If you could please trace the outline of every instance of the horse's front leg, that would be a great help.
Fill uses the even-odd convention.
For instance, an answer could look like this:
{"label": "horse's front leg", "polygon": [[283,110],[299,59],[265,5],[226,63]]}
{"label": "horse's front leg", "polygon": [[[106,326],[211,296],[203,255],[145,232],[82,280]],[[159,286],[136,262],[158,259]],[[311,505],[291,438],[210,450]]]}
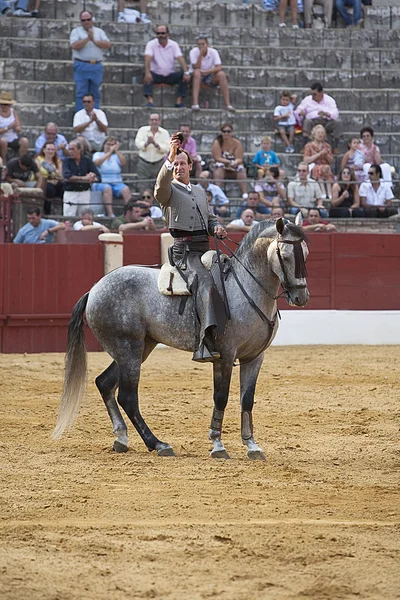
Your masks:
{"label": "horse's front leg", "polygon": [[263,353],[250,362],[241,364],[240,367],[240,390],[241,412],[241,435],[243,444],[248,447],[247,455],[249,459],[256,460],[265,460],[265,456],[262,450],[255,441],[253,435],[253,426],[252,413],[254,402],[254,398],[257,380],[264,357]]}
{"label": "horse's front leg", "polygon": [[209,434],[209,438],[213,444],[213,448],[210,454],[212,458],[221,458],[228,459],[230,458],[222,442],[222,428],[224,413],[228,400],[230,383],[232,371],[233,358],[225,359],[215,361],[213,365],[214,383],[214,407]]}

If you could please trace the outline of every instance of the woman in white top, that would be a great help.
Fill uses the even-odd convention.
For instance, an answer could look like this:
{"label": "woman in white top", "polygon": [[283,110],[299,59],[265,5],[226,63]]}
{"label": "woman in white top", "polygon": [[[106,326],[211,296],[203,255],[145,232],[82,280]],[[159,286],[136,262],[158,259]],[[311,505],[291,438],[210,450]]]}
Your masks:
{"label": "woman in white top", "polygon": [[7,152],[8,148],[18,152],[20,156],[28,152],[29,146],[29,142],[27,138],[18,136],[21,132],[21,126],[18,114],[11,106],[16,103],[10,92],[2,91],[0,93],[0,156],[5,164],[7,160]]}

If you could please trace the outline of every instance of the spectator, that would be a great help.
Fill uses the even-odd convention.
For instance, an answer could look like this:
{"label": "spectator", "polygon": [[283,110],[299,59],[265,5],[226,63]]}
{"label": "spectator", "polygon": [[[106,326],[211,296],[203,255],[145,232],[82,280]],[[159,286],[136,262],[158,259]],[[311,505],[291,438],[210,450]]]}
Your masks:
{"label": "spectator", "polygon": [[245,204],[239,207],[236,212],[236,218],[239,219],[245,209],[250,208],[254,211],[257,219],[264,219],[271,213],[271,209],[266,206],[261,202],[259,193],[255,191],[250,191],[247,200]]}
{"label": "spectator", "polygon": [[203,171],[199,177],[199,182],[197,185],[203,188],[206,192],[210,192],[212,194],[212,198],[211,205],[213,206],[215,214],[221,216],[229,216],[230,211],[229,206],[230,202],[226,195],[221,188],[221,187],[215,184],[211,183],[211,176],[209,171]]}
{"label": "spectator", "polygon": [[359,150],[360,140],[357,136],[349,138],[348,145],[348,150],[343,156],[341,162],[341,169],[347,167],[353,172],[358,183],[361,183],[366,180],[366,176],[364,172],[363,167],[365,160],[363,153]]}
{"label": "spectator", "polygon": [[192,159],[192,165],[193,163],[192,172],[194,177],[198,178],[201,172],[201,156],[197,154],[197,149],[196,142],[191,135],[191,130],[189,124],[182,124],[179,126],[179,130],[183,135],[184,139],[181,145],[181,149],[186,150],[190,155]]}
{"label": "spectator", "polygon": [[35,142],[35,153],[38,155],[45,144],[47,142],[53,143],[55,145],[57,154],[61,161],[69,156],[68,151],[68,143],[66,139],[63,135],[58,133],[58,128],[56,124],[50,121],[45,127],[44,133],[37,138]]}
{"label": "spectator", "polygon": [[247,208],[242,211],[241,217],[234,220],[227,224],[226,229],[228,231],[236,231],[247,232],[251,230],[253,226],[258,222],[255,219],[255,211],[251,208]]}
{"label": "spectator", "polygon": [[0,156],[5,164],[7,157],[7,152],[8,148],[18,152],[20,157],[21,156],[27,153],[29,148],[29,142],[27,138],[23,137],[19,137],[21,133],[21,126],[19,117],[16,110],[11,106],[16,103],[12,96],[11,92],[5,91],[4,90],[0,92]]}
{"label": "spectator", "polygon": [[93,94],[87,94],[83,96],[83,104],[84,108],[75,113],[73,120],[73,125],[74,133],[85,139],[90,152],[97,152],[102,150],[108,129],[108,122],[105,113],[100,109],[94,107],[95,101]]}
{"label": "spectator", "polygon": [[99,230],[103,233],[108,233],[109,229],[105,226],[100,223],[93,220],[94,214],[92,210],[88,209],[83,211],[81,215],[81,220],[74,223],[73,228],[74,231],[89,230]]}
{"label": "spectator", "polygon": [[367,174],[372,163],[380,166],[383,174],[384,181],[392,186],[392,180],[391,167],[388,163],[384,163],[381,156],[379,148],[376,144],[373,143],[374,131],[372,128],[367,126],[362,128],[360,132],[360,136],[362,141],[358,149],[363,153],[365,160],[363,168],[366,175]]}
{"label": "spectator", "polygon": [[289,91],[285,90],[280,94],[280,104],[274,108],[274,121],[277,122],[278,129],[280,136],[286,147],[284,152],[291,153],[295,151],[293,144],[294,140],[296,119],[294,115],[294,106],[292,102],[292,96]]}
{"label": "spectator", "polygon": [[[0,156],[0,199],[2,196],[7,197],[13,194],[13,189],[11,184],[5,182],[6,175],[7,169],[3,162],[2,158]],[[1,214],[1,204],[0,206],[0,216]]]}
{"label": "spectator", "polygon": [[[350,27],[359,25],[361,19],[362,13],[362,4],[361,0],[335,0],[335,5],[336,9],[340,14],[345,22],[346,27]],[[351,16],[347,10],[346,10],[345,6],[351,6],[353,9],[353,15]]]}
{"label": "spectator", "polygon": [[[7,2],[4,0],[0,0],[0,15],[9,15],[25,17],[32,17],[36,18],[39,17],[40,0],[35,0],[34,3],[28,1],[30,0],[19,0],[15,3]],[[29,5],[33,3],[33,9],[29,12]],[[15,4],[12,10],[11,4]]]}
{"label": "spectator", "polygon": [[257,167],[257,175],[258,179],[263,178],[271,166],[280,164],[280,160],[276,154],[272,149],[272,138],[268,136],[264,136],[261,141],[261,150],[257,151],[257,152],[251,162]]}
{"label": "spectator", "polygon": [[324,19],[326,27],[330,29],[331,25],[333,8],[333,0],[304,0],[304,19],[306,28],[311,28],[312,18],[312,8],[313,4],[323,5],[324,10]]}
{"label": "spectator", "polygon": [[51,219],[43,219],[40,208],[32,206],[28,208],[27,215],[28,223],[23,226],[18,232],[13,241],[15,243],[24,243],[28,244],[49,243],[53,241],[53,235],[56,231],[65,229],[65,224]]}
{"label": "spectator", "polygon": [[311,95],[305,97],[295,110],[295,116],[302,122],[303,136],[308,139],[312,129],[315,125],[319,124],[323,125],[328,134],[332,134],[334,142],[334,153],[337,154],[339,152],[338,147],[339,141],[342,131],[342,122],[339,118],[339,112],[335,100],[329,95],[324,93],[321,82],[314,82],[311,86]]}
{"label": "spectator", "polygon": [[[279,12],[280,22],[279,27],[286,27],[285,20],[285,16],[287,9],[288,4],[288,0],[280,0],[279,5]],[[297,13],[298,11],[297,0],[290,0],[290,7],[292,18],[292,26],[295,30],[299,27],[297,23]]]}
{"label": "spectator", "polygon": [[308,217],[303,223],[303,229],[307,231],[318,232],[329,232],[336,231],[336,227],[328,221],[322,221],[320,211],[318,208],[310,208],[308,213]]}
{"label": "spectator", "polygon": [[141,127],[138,131],[135,140],[135,144],[139,151],[139,155],[137,173],[141,189],[148,185],[148,182],[155,180],[164,161],[165,154],[168,152],[170,135],[166,129],[160,127],[161,120],[159,113],[152,113],[149,118],[149,125]]}
{"label": "spectator", "polygon": [[141,207],[141,213],[142,217],[149,216],[154,219],[157,218],[162,218],[163,216],[161,208],[158,205],[154,205],[155,200],[154,195],[152,190],[147,189],[142,192],[141,200],[138,200],[136,204]]}
{"label": "spectator", "polygon": [[[72,140],[69,145],[69,158],[63,162],[63,176],[65,180],[63,202],[65,216],[76,216],[80,207],[86,209],[90,204],[90,189],[92,183],[101,181],[101,176],[97,168],[89,157],[82,154],[82,146],[78,140]],[[106,209],[108,216],[112,216],[112,208],[107,206]]]}
{"label": "spectator", "polygon": [[300,209],[304,216],[307,216],[309,208],[313,208],[316,207],[323,210],[322,216],[327,217],[328,215],[326,210],[324,210],[321,189],[319,185],[308,176],[308,166],[305,162],[301,162],[297,167],[298,177],[289,183],[287,197],[288,195],[289,212],[292,214],[297,214]]}
{"label": "spectator", "polygon": [[334,183],[332,189],[332,197],[331,208],[328,215],[332,218],[346,218],[353,217],[357,218],[365,216],[362,208],[360,208],[360,200],[358,187],[355,175],[352,171],[349,166],[345,166],[341,171],[339,175],[339,181]]}
{"label": "spectator", "polygon": [[247,177],[245,168],[243,164],[243,159],[244,153],[242,144],[238,139],[232,136],[233,130],[233,126],[229,123],[224,123],[220,129],[221,133],[216,137],[212,145],[212,154],[215,164],[213,176],[216,182],[222,182],[225,177],[235,178],[238,182],[242,195],[242,199],[247,199]]}
{"label": "spectator", "polygon": [[131,192],[129,187],[123,183],[121,173],[122,167],[126,167],[126,159],[119,150],[119,143],[116,137],[110,137],[105,138],[103,152],[96,152],[93,156],[93,161],[100,173],[101,177],[101,183],[94,183],[92,187],[93,191],[101,191],[103,194],[103,202],[106,207],[110,207],[112,212],[112,203],[113,197],[118,198],[122,198],[125,205],[131,200]]}
{"label": "spectator", "polygon": [[7,171],[6,180],[14,186],[12,187],[19,187],[38,188],[43,189],[43,178],[33,158],[28,154],[11,159],[7,164]]}
{"label": "spectator", "polygon": [[101,29],[97,27],[93,27],[92,12],[84,10],[80,14],[80,19],[81,25],[72,30],[70,36],[70,44],[74,61],[73,65],[75,86],[75,110],[80,111],[83,107],[82,101],[83,97],[89,94],[93,96],[95,109],[98,109],[100,105],[100,87],[102,83],[103,71],[104,50],[109,49],[111,44],[105,32]]}
{"label": "spectator", "polygon": [[359,192],[361,204],[364,208],[365,216],[372,218],[385,218],[397,213],[397,210],[391,207],[391,200],[394,198],[392,189],[389,183],[383,181],[382,176],[382,171],[379,165],[374,164],[370,166],[368,174],[369,176],[369,181],[361,184]]}
{"label": "spectator", "polygon": [[271,209],[270,219],[276,220],[279,218],[284,218],[284,209],[280,206],[273,206]]}
{"label": "spectator", "polygon": [[[156,38],[148,42],[145,48],[144,57],[145,74],[144,79],[144,95],[147,99],[147,107],[153,107],[153,84],[162,83],[170,85],[174,85],[178,84],[178,94],[175,106],[179,108],[184,108],[183,99],[186,95],[187,89],[187,84],[190,79],[190,75],[180,48],[177,42],[169,39],[169,30],[167,25],[160,24],[156,28]],[[179,63],[181,70],[175,72],[175,59]]]}
{"label": "spectator", "polygon": [[[136,19],[136,22],[146,24],[152,23],[151,22],[147,15],[147,0],[139,0],[139,5],[140,11],[138,19]],[[126,18],[125,9],[125,0],[118,0],[118,22],[131,22]]]}
{"label": "spectator", "polygon": [[312,178],[317,181],[321,185],[322,194],[328,198],[332,198],[331,189],[331,184],[335,180],[330,166],[334,161],[330,145],[326,141],[326,133],[325,128],[321,125],[316,125],[311,132],[311,141],[304,147],[304,162],[312,168],[311,173]]}
{"label": "spectator", "polygon": [[45,194],[44,209],[44,214],[48,215],[52,213],[52,200],[55,198],[62,198],[63,194],[63,186],[62,163],[57,155],[54,143],[50,142],[46,142],[37,156],[35,161],[43,178],[43,190]]}
{"label": "spectator", "polygon": [[268,207],[272,207],[272,202],[278,195],[280,204],[283,208],[285,206],[286,196],[286,192],[284,184],[279,179],[280,173],[278,167],[270,167],[266,173],[265,178],[257,180],[254,187],[255,191],[259,193],[262,204],[263,203]]}
{"label": "spectator", "polygon": [[219,86],[225,103],[226,109],[234,113],[235,109],[230,103],[230,98],[228,80],[226,74],[222,69],[222,65],[219,53],[216,49],[209,47],[207,38],[200,35],[197,39],[197,47],[190,49],[190,71],[192,75],[192,110],[196,111],[200,110],[199,101],[199,93],[201,84],[213,87]]}
{"label": "spectator", "polygon": [[111,229],[116,230],[119,232],[127,232],[144,229],[144,230],[151,231],[156,229],[155,223],[151,217],[142,217],[141,212],[141,208],[139,204],[130,201],[124,208],[124,215],[117,218],[112,222]]}

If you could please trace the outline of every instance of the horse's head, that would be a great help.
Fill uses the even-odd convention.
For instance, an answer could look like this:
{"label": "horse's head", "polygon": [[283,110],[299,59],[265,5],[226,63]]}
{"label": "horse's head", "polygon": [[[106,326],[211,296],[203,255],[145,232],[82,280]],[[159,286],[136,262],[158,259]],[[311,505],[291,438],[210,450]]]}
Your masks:
{"label": "horse's head", "polygon": [[308,250],[305,233],[298,225],[300,221],[296,216],[296,226],[281,218],[277,219],[276,224],[277,236],[268,248],[268,257],[272,270],[279,278],[287,300],[290,305],[295,306],[304,306],[308,303],[309,297],[309,293],[306,280],[307,273],[305,263],[308,254]]}

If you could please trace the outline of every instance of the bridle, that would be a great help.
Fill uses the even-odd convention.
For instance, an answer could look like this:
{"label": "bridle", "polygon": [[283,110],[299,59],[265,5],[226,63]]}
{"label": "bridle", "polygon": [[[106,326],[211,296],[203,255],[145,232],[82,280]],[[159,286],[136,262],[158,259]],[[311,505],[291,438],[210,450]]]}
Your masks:
{"label": "bridle", "polygon": [[289,281],[279,246],[280,243],[294,245],[295,269],[295,279],[302,279],[307,276],[307,272],[305,264],[303,251],[301,245],[303,241],[302,239],[292,241],[283,239],[280,235],[277,239],[277,250],[276,248],[277,255],[283,276],[283,281],[281,280],[283,291],[278,298],[284,294],[287,296],[289,292],[289,289],[305,289],[308,285],[302,284],[292,285]]}

